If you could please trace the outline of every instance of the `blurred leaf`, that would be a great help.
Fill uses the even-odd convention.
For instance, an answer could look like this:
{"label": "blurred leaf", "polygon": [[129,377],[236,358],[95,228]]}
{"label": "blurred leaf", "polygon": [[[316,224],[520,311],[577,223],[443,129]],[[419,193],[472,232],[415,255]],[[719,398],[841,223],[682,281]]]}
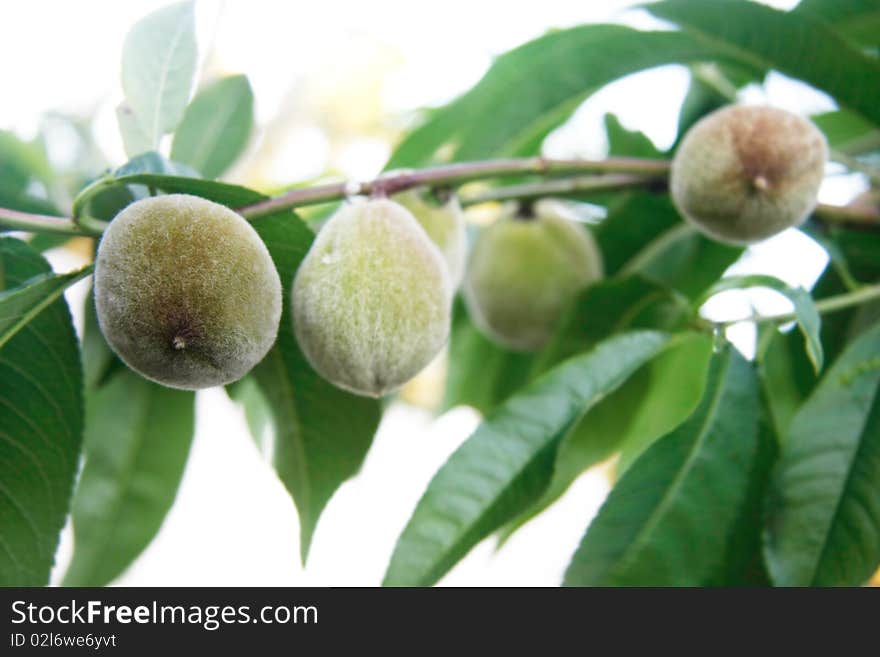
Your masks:
{"label": "blurred leaf", "polygon": [[53,233],[35,233],[28,241],[28,245],[35,250],[42,253],[52,249],[60,247],[66,244],[72,239],[74,239],[72,235],[68,235]]}
{"label": "blurred leaf", "polygon": [[64,579],[64,586],[103,586],[119,576],[137,557],[157,534],[173,502],[186,464],[195,426],[194,392],[167,388],[148,381],[128,369],[117,372],[104,386],[88,390],[86,408],[85,464],[81,473],[73,503],[74,553]]}
{"label": "blurred leaf", "polygon": [[764,407],[759,423],[757,454],[752,462],[748,478],[746,497],[737,512],[738,516],[730,533],[722,565],[705,584],[711,586],[740,587],[772,587],[763,558],[762,548],[763,512],[766,493],[778,455],[780,442],[772,427]]}
{"label": "blurred leaf", "polygon": [[777,11],[761,4],[739,0],[715,0],[710,3],[697,3],[686,0],[667,0],[644,6],[648,11],[662,19],[675,22],[707,48],[714,50],[712,59],[725,55],[761,68],[772,68],[808,83],[834,97],[836,101],[856,111],[876,124],[880,124],[880,85],[867,83],[880,77],[880,62],[862,53],[822,22],[802,13]]}
{"label": "blurred leaf", "polygon": [[81,346],[85,383],[87,391],[104,384],[112,375],[126,367],[110,348],[105,339],[100,329],[94,302],[94,292],[93,288],[88,291],[85,301],[83,311],[84,322]]}
{"label": "blurred leaf", "polygon": [[595,234],[603,254],[607,275],[639,274],[659,284],[673,288],[691,298],[696,297],[717,280],[742,252],[742,248],[725,245],[702,236],[682,221],[667,195],[639,193],[620,196],[608,209],[608,215],[597,227]]}
{"label": "blurred leaf", "polygon": [[8,287],[0,293],[0,349],[32,320],[61,297],[68,287],[91,273],[93,267],[89,266],[80,270],[61,275],[48,272],[36,276],[13,288]]}
{"label": "blurred leaf", "polygon": [[559,326],[548,344],[534,357],[533,375],[545,372],[564,360],[594,346],[602,340],[616,333],[632,329],[653,329],[671,331],[681,329],[693,317],[689,302],[674,291],[637,276],[601,280],[581,292],[572,303],[560,321]]}
{"label": "blurred leaf", "polygon": [[836,31],[857,44],[868,46],[880,46],[880,4],[875,0],[801,0],[794,11],[819,18],[832,24]]}
{"label": "blurred leaf", "polygon": [[154,143],[141,126],[130,107],[126,103],[121,103],[116,109],[116,115],[126,155],[131,159],[146,152],[152,151],[156,147]]}
{"label": "blurred leaf", "polygon": [[390,586],[433,584],[476,544],[536,500],[548,483],[557,446],[564,435],[587,410],[620,385],[640,366],[660,350],[669,339],[664,333],[644,331],[625,334],[607,340],[588,353],[572,359],[538,379],[499,407],[449,459],[433,478],[399,539],[383,583]]}
{"label": "blurred leaf", "polygon": [[817,376],[804,350],[802,337],[797,331],[781,332],[773,324],[761,327],[762,332],[758,347],[759,373],[775,435],[781,439],[785,437],[791,419],[813,389],[817,381]]}
{"label": "blurred leaf", "polygon": [[180,121],[189,100],[197,64],[197,50],[195,28],[194,2],[188,1],[167,6],[144,17],[133,26],[125,38],[122,57],[122,84],[126,99],[150,146],[155,149],[163,135],[174,130]]}
{"label": "blurred leaf", "polygon": [[[299,349],[293,331],[289,302],[285,303],[277,343],[252,373],[272,411],[275,436],[272,459],[278,475],[293,498],[299,512],[301,558],[305,562],[315,527],[324,507],[339,486],[358,471],[370,446],[381,416],[379,400],[356,396],[335,387],[321,377],[312,369]],[[284,298],[289,300],[295,271],[311,245],[313,234],[292,212],[283,212],[259,219],[253,225],[266,244],[279,272],[284,289]]]}
{"label": "blurred leaf", "polygon": [[[76,337],[66,302],[59,297],[0,348],[0,586],[42,586],[48,583],[60,532],[64,524],[77,470],[83,430],[82,374]],[[48,263],[24,242],[10,238],[0,238],[0,289],[12,289],[51,271]]]}
{"label": "blurred leaf", "polygon": [[260,450],[264,448],[264,440],[267,430],[271,428],[272,418],[272,411],[254,376],[247,376],[225,387],[230,398],[243,406],[246,421],[252,437]]}
{"label": "blurred leaf", "polygon": [[630,468],[617,484],[587,531],[566,572],[564,584],[569,586],[626,585],[656,586],[701,585],[723,568],[726,548],[740,508],[747,496],[750,475],[757,452],[759,400],[757,383],[751,366],[733,348],[729,347],[713,359],[703,400],[693,416],[682,426],[653,444]]}
{"label": "blurred leaf", "polygon": [[880,562],[880,325],[876,325],[852,343],[826,373],[813,393],[792,420],[767,501],[767,517],[764,540],[764,553],[774,583],[781,586],[857,586],[865,583]]}
{"label": "blurred leaf", "polygon": [[852,273],[860,282],[874,282],[880,279],[880,233],[863,230],[855,230],[842,227],[831,227],[827,233],[842,253]]}
{"label": "blurred leaf", "polygon": [[649,158],[662,158],[663,154],[657,150],[652,141],[642,132],[629,130],[622,126],[618,118],[613,114],[604,114],[604,122],[609,148],[609,155]]}
{"label": "blurred leaf", "polygon": [[398,147],[387,168],[416,166],[429,161],[442,144],[454,144],[454,160],[460,161],[519,152],[523,144],[534,144],[536,136],[541,137],[565,119],[578,103],[606,84],[633,72],[669,63],[688,63],[712,58],[719,53],[717,48],[681,32],[643,32],[620,26],[608,25],[587,25],[549,33],[500,56],[476,86],[448,106],[433,112],[421,126],[410,133]]}
{"label": "blurred leaf", "polygon": [[556,453],[552,478],[541,499],[520,515],[504,531],[505,538],[557,500],[584,471],[623,449],[623,458],[618,468],[620,473],[656,439],[666,434],[687,419],[700,401],[705,386],[713,340],[708,335],[691,333],[674,337],[655,357],[639,369],[619,388],[595,405],[563,438]]}
{"label": "blurred leaf", "polygon": [[873,125],[854,112],[846,110],[836,110],[819,114],[809,117],[825,135],[831,148],[846,152],[860,152],[863,144],[875,144],[880,147],[880,131]]}
{"label": "blurred leaf", "polygon": [[534,358],[533,354],[513,351],[500,346],[482,333],[469,318],[464,303],[458,297],[453,308],[453,323],[450,335],[448,369],[443,409],[447,409],[462,405],[468,405],[486,415],[507,398],[528,380]]}
{"label": "blurred leaf", "polygon": [[44,147],[41,141],[36,140],[29,142],[20,139],[11,132],[0,130],[0,207],[26,212],[54,215],[60,214],[51,201],[34,195],[32,187],[35,183],[47,189],[53,176]]}
{"label": "blurred leaf", "polygon": [[713,111],[730,103],[730,99],[692,70],[689,85],[679,113],[676,143],[671,150],[674,151],[677,145],[687,132],[699,119]]}
{"label": "blurred leaf", "polygon": [[199,171],[186,164],[169,160],[157,152],[151,151],[137,156],[115,170],[112,175],[113,178],[119,179],[140,174],[158,174],[170,176],[200,178],[202,177]]}
{"label": "blurred leaf", "polygon": [[728,276],[714,284],[698,301],[695,305],[699,307],[712,296],[723,291],[753,287],[765,287],[773,290],[783,295],[793,304],[798,326],[804,338],[807,354],[816,372],[820,372],[823,365],[823,350],[820,338],[821,318],[809,292],[800,287],[793,287],[776,277],[765,275]]}
{"label": "blurred leaf", "polygon": [[235,75],[222,78],[209,84],[198,93],[187,108],[180,125],[175,133],[171,153],[172,160],[190,165],[208,178],[216,178],[226,171],[241,154],[246,146],[253,127],[253,94],[246,75]]}

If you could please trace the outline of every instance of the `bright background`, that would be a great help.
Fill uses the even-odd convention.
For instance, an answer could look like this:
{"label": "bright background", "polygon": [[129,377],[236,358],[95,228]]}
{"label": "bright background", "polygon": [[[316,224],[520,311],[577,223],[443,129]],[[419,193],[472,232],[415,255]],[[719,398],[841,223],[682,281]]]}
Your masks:
{"label": "bright background", "polygon": [[[548,30],[588,22],[618,22],[641,28],[663,28],[663,24],[619,0],[584,2],[547,0],[537,3],[448,0],[444,3],[338,0],[304,3],[245,0],[200,0],[196,7],[203,78],[237,71],[248,75],[255,91],[257,128],[248,152],[227,179],[266,190],[327,175],[364,180],[378,173],[402,132],[415,121],[420,108],[444,103],[476,82],[495,56]],[[197,395],[197,430],[190,459],[175,505],[155,541],[117,583],[129,585],[375,585],[380,582],[394,543],[432,474],[480,422],[472,408],[455,409],[440,417],[399,402],[390,406],[360,475],[343,485],[329,504],[318,527],[306,569],[298,561],[298,521],[292,501],[249,438],[242,413],[218,388]],[[113,110],[122,98],[119,76],[120,52],[126,30],[141,16],[167,3],[163,0],[98,1],[32,0],[0,3],[0,89],[0,126],[29,139],[45,124],[47,111],[94,118],[92,129],[108,163],[121,164],[125,160]],[[441,581],[451,585],[556,585],[580,537],[608,491],[608,466],[586,473],[554,507],[513,536],[499,552],[491,540],[482,543]],[[604,156],[603,113],[614,112],[626,127],[643,131],[661,148],[670,147],[689,76],[683,67],[667,66],[624,78],[594,95],[545,143],[548,156]],[[811,286],[826,263],[823,251],[800,233],[791,230],[751,249],[731,271],[772,273],[792,284]],[[742,102],[766,102],[805,114],[833,109],[833,101],[806,86],[773,73],[763,87],[749,87]],[[721,294],[704,312],[723,319],[787,310],[786,303],[771,292]],[[866,185],[859,176],[842,175],[831,166],[819,200],[844,204]],[[58,168],[69,166],[76,153],[69,134],[61,127],[49,132],[49,155]],[[754,351],[754,328],[744,324],[733,327],[729,334],[745,353]],[[58,271],[77,267],[82,256],[59,249],[49,254]],[[73,547],[69,527],[64,533],[54,580],[59,580]],[[87,282],[70,289],[68,296],[78,322]],[[789,9],[797,0],[776,0],[766,4]]]}

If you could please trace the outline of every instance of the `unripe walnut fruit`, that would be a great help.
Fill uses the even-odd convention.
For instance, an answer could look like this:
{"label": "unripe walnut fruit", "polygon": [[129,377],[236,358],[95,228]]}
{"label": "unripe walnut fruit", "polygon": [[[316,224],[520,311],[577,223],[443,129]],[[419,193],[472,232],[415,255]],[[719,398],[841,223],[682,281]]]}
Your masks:
{"label": "unripe walnut fruit", "polygon": [[600,253],[591,235],[586,228],[567,218],[561,205],[552,201],[539,201],[526,217],[509,212],[481,232],[472,249],[463,289],[469,313],[478,327],[501,344],[516,350],[535,350],[544,345],[551,336],[565,308],[579,291],[602,276],[602,262]]}
{"label": "unripe walnut fruit", "polygon": [[292,301],[295,333],[303,353],[317,372],[334,384],[357,394],[378,397],[395,390],[425,367],[445,344],[449,334],[452,288],[449,273],[441,253],[410,212],[397,203],[386,199],[375,199],[346,204],[330,218],[320,231],[295,277]]}
{"label": "unripe walnut fruit", "polygon": [[460,284],[464,275],[466,256],[466,231],[464,214],[457,198],[453,193],[443,204],[427,196],[431,193],[425,188],[416,188],[393,196],[394,200],[409,210],[437,246],[444,257],[449,270],[453,286],[457,288]]}
{"label": "unripe walnut fruit", "polygon": [[96,311],[101,330],[114,352],[130,367],[147,378],[172,388],[197,389],[230,383],[242,377],[263,358],[276,339],[282,308],[281,283],[267,249],[248,221],[226,207],[198,197],[176,194],[135,201],[120,212],[105,231],[97,252],[94,281]]}
{"label": "unripe walnut fruit", "polygon": [[828,149],[825,137],[810,121],[786,111],[766,106],[730,106],[715,111],[697,122],[684,137],[673,160],[670,182],[673,201],[681,214],[703,233],[719,241],[735,244],[749,244],[762,240],[803,222],[816,205],[818,189],[823,178]]}

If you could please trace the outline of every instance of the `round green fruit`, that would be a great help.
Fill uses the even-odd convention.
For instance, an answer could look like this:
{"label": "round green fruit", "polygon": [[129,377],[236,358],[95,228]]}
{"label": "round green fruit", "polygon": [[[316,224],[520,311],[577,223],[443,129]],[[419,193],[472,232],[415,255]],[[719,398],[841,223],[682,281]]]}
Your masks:
{"label": "round green fruit", "polygon": [[430,362],[447,341],[450,325],[452,286],[446,264],[440,252],[410,212],[397,203],[386,199],[375,199],[346,204],[324,225],[295,276],[292,301],[295,333],[303,353],[317,372],[337,386],[360,395],[378,397],[391,392],[413,377]]}
{"label": "round green fruit", "polygon": [[731,106],[717,110],[697,122],[685,135],[673,161],[670,182],[673,201],[681,214],[703,233],[719,241],[742,245],[757,242],[803,222],[816,205],[818,190],[823,178],[828,149],[825,137],[810,121],[786,111],[766,106]]}
{"label": "round green fruit", "polygon": [[602,276],[602,262],[600,253],[590,233],[582,226],[566,217],[563,206],[551,201],[539,201],[529,213],[508,213],[480,233],[471,252],[463,290],[470,315],[480,329],[498,342],[512,349],[530,351],[542,347],[551,336],[565,308],[579,291]]}
{"label": "round green fruit", "polygon": [[464,214],[457,197],[452,193],[443,204],[436,200],[426,188],[417,188],[395,195],[394,200],[402,205],[412,213],[428,235],[437,246],[444,257],[449,270],[453,286],[457,288],[460,284],[464,275],[466,256],[466,231]]}
{"label": "round green fruit", "polygon": [[281,283],[268,251],[256,232],[242,217],[226,207],[198,197],[176,194],[135,201],[120,212],[105,231],[97,253],[94,278],[95,305],[100,328],[113,351],[131,368],[147,378],[172,388],[197,389],[230,383],[242,377],[263,358],[276,339],[282,308]]}

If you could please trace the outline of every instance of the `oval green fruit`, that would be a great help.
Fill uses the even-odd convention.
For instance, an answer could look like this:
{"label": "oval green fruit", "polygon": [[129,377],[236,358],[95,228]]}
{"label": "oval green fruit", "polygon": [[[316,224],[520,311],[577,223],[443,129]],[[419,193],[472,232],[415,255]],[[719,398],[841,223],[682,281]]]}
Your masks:
{"label": "oval green fruit", "polygon": [[410,211],[438,248],[444,257],[449,270],[453,286],[457,288],[463,279],[466,259],[466,230],[464,214],[456,194],[451,194],[445,202],[441,203],[430,196],[430,192],[424,188],[416,188],[393,196],[394,200]]}
{"label": "oval green fruit", "polygon": [[464,284],[464,297],[471,317],[481,330],[501,344],[516,350],[535,350],[544,345],[551,336],[565,308],[579,291],[602,276],[602,257],[590,233],[582,226],[568,219],[559,204],[551,201],[538,201],[529,215],[524,217],[509,212],[480,233],[472,249]]}
{"label": "oval green fruit", "polygon": [[735,244],[749,244],[762,240],[803,222],[816,205],[818,190],[823,178],[828,149],[825,137],[810,121],[784,110],[762,106],[731,106],[717,110],[700,120],[688,131],[674,157],[670,180],[672,198],[680,213],[703,233],[719,241]]}
{"label": "oval green fruit", "polygon": [[176,194],[135,201],[119,213],[106,230],[98,248],[94,279],[95,303],[100,327],[111,348],[129,367],[151,380],[173,388],[197,389],[229,383],[242,377],[268,352],[276,337],[282,309],[281,283],[267,249],[248,221],[226,207],[198,197]]}
{"label": "oval green fruit", "polygon": [[294,281],[292,301],[295,333],[304,355],[317,372],[335,385],[358,394],[377,397],[395,390],[425,367],[444,345],[449,334],[452,290],[448,269],[440,252],[410,212],[395,202],[384,198],[346,204],[326,222],[298,270]]}

